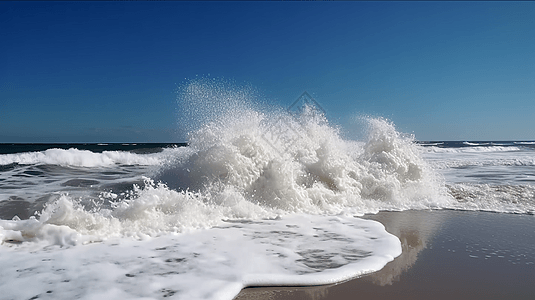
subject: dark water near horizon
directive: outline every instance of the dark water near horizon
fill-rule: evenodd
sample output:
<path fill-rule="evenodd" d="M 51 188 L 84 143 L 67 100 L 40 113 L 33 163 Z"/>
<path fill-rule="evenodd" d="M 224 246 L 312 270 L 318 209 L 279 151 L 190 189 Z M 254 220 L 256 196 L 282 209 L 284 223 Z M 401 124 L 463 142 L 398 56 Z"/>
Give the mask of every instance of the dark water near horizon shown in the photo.
<path fill-rule="evenodd" d="M 187 143 L 0 143 L 0 154 L 8 154 L 28 152 L 44 151 L 48 149 L 67 149 L 74 148 L 80 150 L 88 150 L 94 152 L 100 153 L 104 151 L 128 151 L 141 154 L 146 153 L 154 153 L 162 151 L 163 148 L 178 147 L 182 147 L 187 146 Z"/>
<path fill-rule="evenodd" d="M 495 146 L 512 147 L 520 147 L 535 148 L 535 141 L 526 140 L 518 141 L 468 141 L 417 141 L 415 142 L 423 146 L 434 146 L 442 148 L 452 148 L 475 147 Z"/>
<path fill-rule="evenodd" d="M 141 154 L 146 153 L 154 153 L 162 151 L 164 148 L 181 147 L 186 147 L 189 143 L 184 142 L 180 143 L 0 143 L 0 154 L 8 154 L 28 152 L 44 151 L 48 149 L 67 149 L 74 148 L 80 150 L 87 150 L 99 153 L 105 151 L 128 151 Z M 535 148 L 535 141 L 531 140 L 513 141 L 507 141 L 416 141 L 414 142 L 425 147 L 434 146 L 441 148 L 453 148 L 474 147 L 495 146 Z"/>

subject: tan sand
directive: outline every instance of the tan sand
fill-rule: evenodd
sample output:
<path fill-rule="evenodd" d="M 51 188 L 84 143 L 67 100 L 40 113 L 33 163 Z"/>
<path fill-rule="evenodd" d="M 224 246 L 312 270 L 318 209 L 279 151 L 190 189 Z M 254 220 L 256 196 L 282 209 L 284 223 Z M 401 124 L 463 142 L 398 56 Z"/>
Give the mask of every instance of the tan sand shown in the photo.
<path fill-rule="evenodd" d="M 399 237 L 402 243 L 403 253 L 397 258 L 378 272 L 336 285 L 309 287 L 265 287 L 245 288 L 234 300 L 288 300 L 309 299 L 313 300 L 374 299 L 535 299 L 535 216 L 494 213 L 444 210 L 445 211 L 422 211 L 384 212 L 366 217 L 383 223 L 389 232 Z"/>

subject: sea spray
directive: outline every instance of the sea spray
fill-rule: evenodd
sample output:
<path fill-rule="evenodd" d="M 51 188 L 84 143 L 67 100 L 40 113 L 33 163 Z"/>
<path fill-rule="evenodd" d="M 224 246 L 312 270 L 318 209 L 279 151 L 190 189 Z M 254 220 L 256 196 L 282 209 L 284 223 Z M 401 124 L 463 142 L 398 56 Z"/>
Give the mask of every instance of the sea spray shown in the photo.
<path fill-rule="evenodd" d="M 144 180 L 143 186 L 134 185 L 134 189 L 122 195 L 101 191 L 99 206 L 65 194 L 48 204 L 40 214 L 40 223 L 68 227 L 93 239 L 102 240 L 112 236 L 155 236 L 167 232 L 175 233 L 215 226 L 225 219 L 261 219 L 296 213 L 321 214 L 346 214 L 360 215 L 385 209 L 402 209 L 439 207 L 451 200 L 439 178 L 420 156 L 421 149 L 411 138 L 398 133 L 392 123 L 382 118 L 368 118 L 367 139 L 361 143 L 343 139 L 338 128 L 329 124 L 325 115 L 312 107 L 305 105 L 292 114 L 280 109 L 261 111 L 254 108 L 255 94 L 246 89 L 227 88 L 219 82 L 204 79 L 195 81 L 184 87 L 182 96 L 186 106 L 196 120 L 196 129 L 189 133 L 188 148 L 179 152 L 163 152 L 167 154 L 123 157 L 113 152 L 98 154 L 74 149 L 66 150 L 47 150 L 42 155 L 55 158 L 65 153 L 68 165 L 88 167 L 104 166 L 123 161 L 159 165 L 159 170 Z M 282 149 L 275 147 L 265 134 L 275 122 L 281 122 L 298 132 L 292 136 L 292 144 Z M 75 153 L 85 160 L 76 159 Z"/>
<path fill-rule="evenodd" d="M 125 297 L 156 297 L 176 294 L 189 299 L 231 299 L 242 287 L 250 285 L 307 285 L 333 283 L 377 270 L 401 253 L 399 240 L 386 232 L 380 223 L 353 217 L 386 209 L 392 210 L 439 207 L 449 201 L 440 179 L 420 156 L 421 148 L 410 138 L 399 134 L 391 122 L 383 119 L 369 119 L 368 137 L 363 142 L 343 139 L 338 128 L 331 125 L 325 115 L 306 105 L 291 114 L 279 108 L 265 110 L 255 107 L 253 94 L 195 81 L 184 90 L 189 91 L 187 105 L 198 116 L 206 113 L 188 134 L 188 147 L 147 155 L 134 155 L 121 162 L 121 155 L 104 153 L 89 157 L 86 152 L 72 150 L 60 153 L 89 158 L 90 163 L 69 158 L 62 170 L 71 170 L 74 178 L 93 169 L 106 174 L 142 167 L 146 164 L 157 169 L 136 181 L 131 189 L 119 191 L 102 189 L 98 198 L 78 197 L 66 191 L 51 199 L 37 215 L 26 220 L 0 220 L 0 235 L 4 245 L 21 269 L 37 271 L 25 274 L 24 281 L 37 281 L 42 274 L 57 274 L 46 282 L 58 288 L 66 279 L 72 284 L 53 293 L 58 298 L 87 298 L 109 295 Z M 100 186 L 98 182 L 78 178 L 65 181 L 77 192 Z M 80 267 L 87 265 L 82 281 L 73 279 Z M 7 270 L 16 271 L 17 266 L 3 259 L 0 263 Z M 86 282 L 97 282 L 102 288 L 96 291 L 84 287 Z M 26 290 L 24 297 L 31 298 L 36 292 Z M 287 127 L 272 132 L 274 124 Z M 68 264 L 61 262 L 60 257 L 68 257 Z M 108 270 L 103 278 L 100 270 Z M 47 298 L 45 291 L 38 297 Z M 271 133 L 286 134 L 277 137 Z"/>
<path fill-rule="evenodd" d="M 172 166 L 173 173 L 181 182 L 173 182 L 173 178 L 165 178 L 171 186 L 179 186 L 183 182 L 191 183 L 187 188 L 210 192 L 213 196 L 231 189 L 247 201 L 268 208 L 279 209 L 283 212 L 336 213 L 352 207 L 355 213 L 368 212 L 365 201 L 376 200 L 380 203 L 410 207 L 422 200 L 430 202 L 444 200 L 440 179 L 420 157 L 420 148 L 409 138 L 402 137 L 388 121 L 381 119 L 370 119 L 368 138 L 365 143 L 356 143 L 342 139 L 337 129 L 329 125 L 325 117 L 310 119 L 305 108 L 299 116 L 265 114 L 257 111 L 246 110 L 239 113 L 221 116 L 218 120 L 204 125 L 192 135 L 188 145 L 195 151 L 182 164 Z M 293 144 L 281 150 L 276 148 L 265 137 L 265 131 L 281 118 L 285 124 L 299 123 L 293 127 L 301 131 L 293 137 Z"/>

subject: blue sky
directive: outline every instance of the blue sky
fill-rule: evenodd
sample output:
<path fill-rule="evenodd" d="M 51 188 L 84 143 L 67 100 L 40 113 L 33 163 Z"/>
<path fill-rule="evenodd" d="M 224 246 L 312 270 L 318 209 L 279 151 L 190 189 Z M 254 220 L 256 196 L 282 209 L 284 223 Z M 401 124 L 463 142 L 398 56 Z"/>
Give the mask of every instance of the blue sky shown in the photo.
<path fill-rule="evenodd" d="M 286 108 L 306 89 L 324 108 L 331 122 L 341 125 L 350 135 L 359 130 L 355 118 L 362 115 L 381 116 L 390 119 L 400 131 L 414 134 L 417 140 L 535 140 L 535 2 L 0 2 L 0 142 L 181 142 L 186 140 L 179 119 L 176 89 L 194 78 L 226 78 L 239 84 L 253 86 L 265 100 Z"/>

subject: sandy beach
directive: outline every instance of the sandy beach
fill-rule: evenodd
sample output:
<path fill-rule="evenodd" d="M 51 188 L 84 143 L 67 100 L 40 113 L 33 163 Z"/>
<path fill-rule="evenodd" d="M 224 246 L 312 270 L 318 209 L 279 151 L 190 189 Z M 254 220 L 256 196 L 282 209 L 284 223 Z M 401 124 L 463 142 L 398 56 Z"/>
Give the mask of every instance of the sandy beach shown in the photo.
<path fill-rule="evenodd" d="M 388 231 L 401 239 L 403 253 L 379 271 L 353 280 L 333 285 L 312 287 L 252 287 L 244 289 L 234 300 L 317 299 L 333 300 L 350 299 L 535 299 L 535 286 L 532 281 L 535 276 L 535 216 L 527 215 L 464 211 L 442 210 L 430 211 L 382 212 L 376 215 L 368 215 L 364 217 L 383 223 Z"/>

